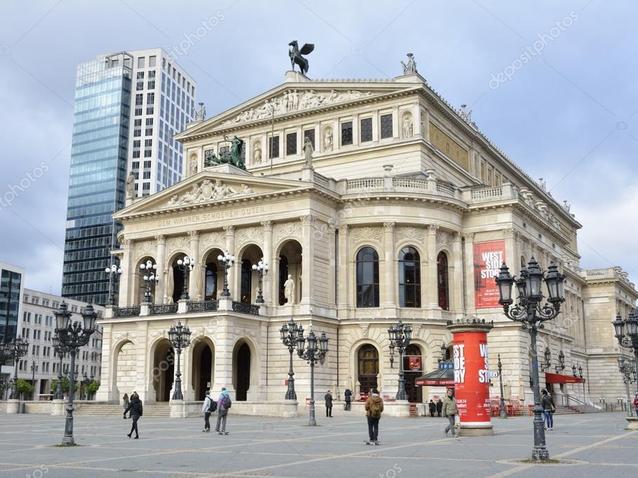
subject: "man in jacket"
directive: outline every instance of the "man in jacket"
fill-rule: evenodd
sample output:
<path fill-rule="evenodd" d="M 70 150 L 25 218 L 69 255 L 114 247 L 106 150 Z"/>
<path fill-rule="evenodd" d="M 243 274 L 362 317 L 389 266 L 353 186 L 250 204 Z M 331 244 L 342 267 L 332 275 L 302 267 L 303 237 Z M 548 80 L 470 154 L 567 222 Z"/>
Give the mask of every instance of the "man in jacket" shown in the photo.
<path fill-rule="evenodd" d="M 429 412 L 431 417 L 434 417 L 435 413 L 436 413 L 437 407 L 433 399 L 430 399 L 429 404 L 428 402 Z"/>
<path fill-rule="evenodd" d="M 442 407 L 443 415 L 448 418 L 449 422 L 448 426 L 445 428 L 445 432 L 446 436 L 451 430 L 453 438 L 455 435 L 455 425 L 456 415 L 458 414 L 458 410 L 456 402 L 454 395 L 454 390 L 450 388 L 447 392 L 445 399 L 442 403 Z"/>
<path fill-rule="evenodd" d="M 326 417 L 332 417 L 333 398 L 331 394 L 330 390 L 328 390 L 324 397 L 326 410 Z"/>
<path fill-rule="evenodd" d="M 221 392 L 218 399 L 218 407 L 217 405 L 218 414 L 216 426 L 216 430 L 219 435 L 227 435 L 230 433 L 226 431 L 226 423 L 228 412 L 231 407 L 231 400 L 228 392 L 225 387 L 222 387 Z"/>
<path fill-rule="evenodd" d="M 350 409 L 351 411 L 352 394 L 352 392 L 350 389 L 346 389 L 344 393 L 345 401 L 345 410 L 349 411 Z"/>
<path fill-rule="evenodd" d="M 443 402 L 442 402 L 441 398 L 439 398 L 436 403 L 436 409 L 438 417 L 441 417 L 442 415 Z"/>
<path fill-rule="evenodd" d="M 137 423 L 139 419 L 143 414 L 143 406 L 141 402 L 137 393 L 133 392 L 131 396 L 129 404 L 124 411 L 124 418 L 126 418 L 126 413 L 130 411 L 130 418 L 132 418 L 132 425 L 130 433 L 126 434 L 130 439 L 134 430 L 135 432 L 135 439 L 139 439 L 138 427 Z"/>
<path fill-rule="evenodd" d="M 552 397 L 548 393 L 546 389 L 542 389 L 541 404 L 546 424 L 546 429 L 551 431 L 553 428 L 553 414 L 555 411 L 555 406 Z"/>
<path fill-rule="evenodd" d="M 206 391 L 204 402 L 202 407 L 202 411 L 204 415 L 205 424 L 203 432 L 210 432 L 210 421 L 209 421 L 211 413 L 214 411 L 214 405 L 213 407 L 214 402 L 210 396 L 210 391 L 208 388 Z"/>
<path fill-rule="evenodd" d="M 377 389 L 373 389 L 371 394 L 366 401 L 365 406 L 368 426 L 369 440 L 365 442 L 368 445 L 374 444 L 379 445 L 378 437 L 379 423 L 384 407 L 383 401 L 381 398 Z"/>

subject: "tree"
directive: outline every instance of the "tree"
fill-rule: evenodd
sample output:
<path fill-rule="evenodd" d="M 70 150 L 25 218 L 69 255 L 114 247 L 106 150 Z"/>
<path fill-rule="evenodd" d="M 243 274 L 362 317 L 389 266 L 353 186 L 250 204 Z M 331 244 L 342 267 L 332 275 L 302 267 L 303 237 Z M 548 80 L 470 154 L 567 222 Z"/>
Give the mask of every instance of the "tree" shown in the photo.
<path fill-rule="evenodd" d="M 86 390 L 89 397 L 94 395 L 96 393 L 100 386 L 100 382 L 95 380 L 92 380 L 87 386 Z"/>
<path fill-rule="evenodd" d="M 18 393 L 21 398 L 25 395 L 29 395 L 33 393 L 34 389 L 33 385 L 27 381 L 23 379 L 18 379 L 16 383 L 16 389 Z"/>

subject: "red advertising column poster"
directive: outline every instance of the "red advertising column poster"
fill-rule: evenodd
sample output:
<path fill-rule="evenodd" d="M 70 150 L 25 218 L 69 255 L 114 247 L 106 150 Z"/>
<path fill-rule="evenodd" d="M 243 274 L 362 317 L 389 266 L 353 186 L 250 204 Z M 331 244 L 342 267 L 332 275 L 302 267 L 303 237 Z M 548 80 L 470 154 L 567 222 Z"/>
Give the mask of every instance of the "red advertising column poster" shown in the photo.
<path fill-rule="evenodd" d="M 488 361 L 487 332 L 493 327 L 489 324 L 484 323 L 476 326 L 460 324 L 456 324 L 447 327 L 453 332 L 453 351 L 455 395 L 459 412 L 461 435 L 475 435 L 488 434 L 492 432 L 490 413 L 489 382 L 490 376 Z"/>
<path fill-rule="evenodd" d="M 498 274 L 501 266 L 505 259 L 505 240 L 494 240 L 492 241 L 474 243 L 473 253 L 475 296 L 475 306 L 477 309 L 499 307 L 499 295 L 498 288 L 494 279 Z"/>

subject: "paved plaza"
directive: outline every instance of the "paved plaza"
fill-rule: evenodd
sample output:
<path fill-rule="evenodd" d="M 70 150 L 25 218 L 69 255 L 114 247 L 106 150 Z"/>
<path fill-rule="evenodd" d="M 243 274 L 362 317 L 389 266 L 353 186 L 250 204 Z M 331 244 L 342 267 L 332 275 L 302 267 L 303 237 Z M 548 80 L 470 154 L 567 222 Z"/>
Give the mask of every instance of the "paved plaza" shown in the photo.
<path fill-rule="evenodd" d="M 320 427 L 306 427 L 304 419 L 281 419 L 229 416 L 229 436 L 220 436 L 214 433 L 202 433 L 202 419 L 141 418 L 140 425 L 141 439 L 133 440 L 126 437 L 131 421 L 114 418 L 81 416 L 76 418 L 75 438 L 83 446 L 64 448 L 55 446 L 63 436 L 63 418 L 38 415 L 0 415 L 0 477 L 194 477 L 217 476 L 270 477 L 418 477 L 422 476 L 521 477 L 633 477 L 638 476 L 638 432 L 624 431 L 625 420 L 621 414 L 589 414 L 556 417 L 556 429 L 547 435 L 551 457 L 560 460 L 562 464 L 535 466 L 520 463 L 531 454 L 531 419 L 526 417 L 495 420 L 496 435 L 490 437 L 450 439 L 441 433 L 447 420 L 440 418 L 382 418 L 379 447 L 365 445 L 366 427 L 363 418 L 355 416 L 320 418 Z"/>

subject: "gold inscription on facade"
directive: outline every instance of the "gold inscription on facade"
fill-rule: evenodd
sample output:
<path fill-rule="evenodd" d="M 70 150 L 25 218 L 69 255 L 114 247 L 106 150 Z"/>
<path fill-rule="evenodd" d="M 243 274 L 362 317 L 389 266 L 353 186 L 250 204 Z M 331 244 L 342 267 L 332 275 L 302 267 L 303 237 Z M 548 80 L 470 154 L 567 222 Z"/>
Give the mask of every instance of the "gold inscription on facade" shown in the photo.
<path fill-rule="evenodd" d="M 430 135 L 432 144 L 450 158 L 466 170 L 470 170 L 468 164 L 469 159 L 469 151 L 458 143 L 434 124 L 430 121 Z"/>

